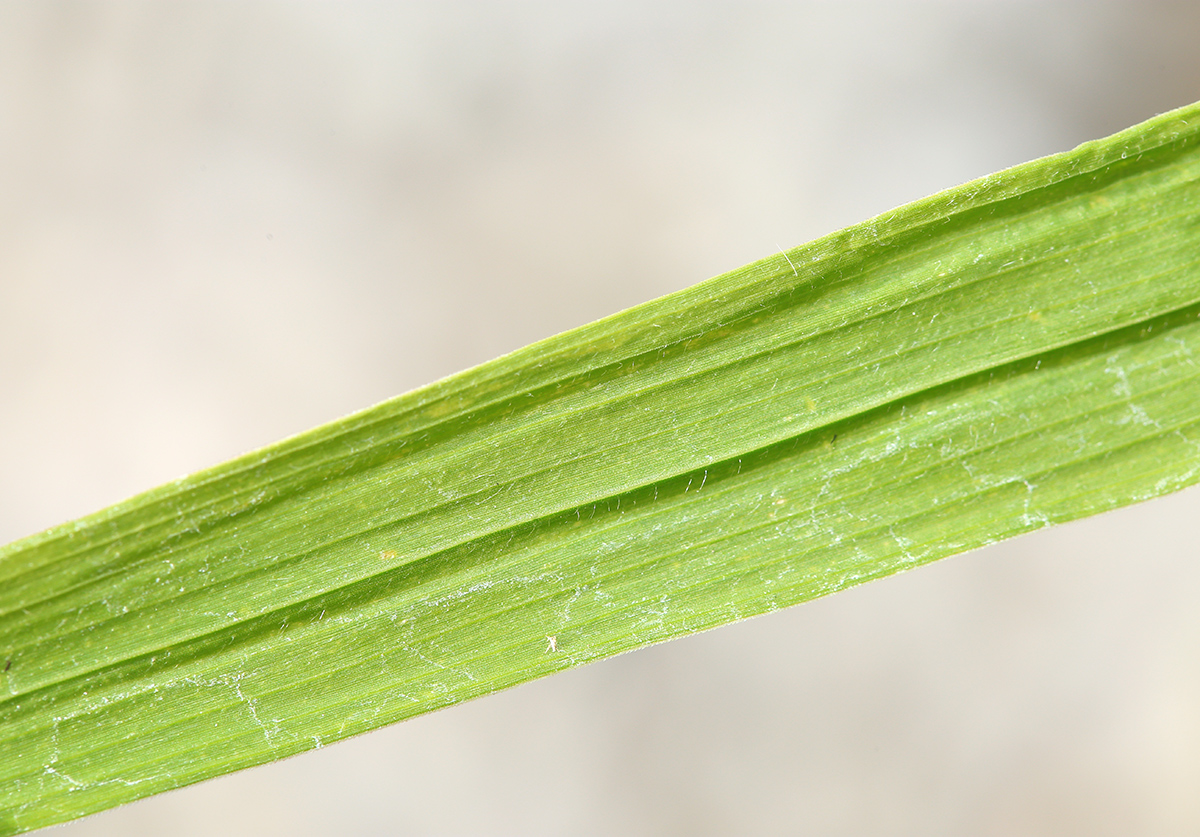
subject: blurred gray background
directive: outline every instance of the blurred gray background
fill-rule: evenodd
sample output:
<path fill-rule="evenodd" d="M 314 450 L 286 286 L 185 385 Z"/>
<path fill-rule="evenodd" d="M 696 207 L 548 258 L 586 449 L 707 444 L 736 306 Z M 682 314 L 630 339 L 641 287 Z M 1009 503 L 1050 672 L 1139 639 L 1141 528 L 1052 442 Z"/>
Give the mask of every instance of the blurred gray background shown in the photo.
<path fill-rule="evenodd" d="M 0 2 L 0 540 L 19 538 L 552 334 L 685 286 L 959 182 L 1087 141 L 1200 97 L 1200 8 L 1194 3 L 609 3 L 236 3 Z M 1194 491 L 1004 544 L 793 609 L 577 670 L 305 755 L 111 811 L 58 830 L 57 835 L 636 834 L 1194 834 L 1200 831 L 1200 494 Z"/>

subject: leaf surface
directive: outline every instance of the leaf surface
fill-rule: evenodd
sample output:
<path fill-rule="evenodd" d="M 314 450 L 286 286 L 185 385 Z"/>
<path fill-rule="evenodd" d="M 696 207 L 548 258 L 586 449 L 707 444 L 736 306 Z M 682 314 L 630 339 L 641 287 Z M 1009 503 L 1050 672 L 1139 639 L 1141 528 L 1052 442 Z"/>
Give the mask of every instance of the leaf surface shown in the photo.
<path fill-rule="evenodd" d="M 559 336 L 0 550 L 0 833 L 17 833 L 298 752 L 579 664 L 792 604 L 1030 530 L 1156 496 L 1196 482 L 1200 461 L 1200 105 L 1192 105 L 1097 142 L 969 183 L 688 289 Z"/>

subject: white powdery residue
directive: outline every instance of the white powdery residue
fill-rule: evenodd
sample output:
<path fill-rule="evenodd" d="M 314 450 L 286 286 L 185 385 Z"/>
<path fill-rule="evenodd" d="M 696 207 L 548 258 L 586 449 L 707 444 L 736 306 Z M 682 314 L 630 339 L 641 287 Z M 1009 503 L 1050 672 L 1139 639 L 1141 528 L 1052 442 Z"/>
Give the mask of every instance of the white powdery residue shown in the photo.
<path fill-rule="evenodd" d="M 98 786 L 108 784 L 120 784 L 129 787 L 135 786 L 147 782 L 165 779 L 174 786 L 178 786 L 178 782 L 171 773 L 167 772 L 148 776 L 138 779 L 115 778 L 98 784 Z"/>
<path fill-rule="evenodd" d="M 333 616 L 326 617 L 324 609 L 318 620 L 326 622 L 331 625 L 354 625 L 371 617 L 361 612 L 355 611 L 339 613 Z"/>
<path fill-rule="evenodd" d="M 423 602 L 426 607 L 433 608 L 438 608 L 457 601 L 476 593 L 482 592 L 503 582 L 495 580 L 485 580 L 466 588 L 454 590 L 435 599 L 430 599 Z"/>
<path fill-rule="evenodd" d="M 1115 355 L 1108 358 L 1107 364 L 1105 368 L 1105 372 L 1116 377 L 1117 381 L 1113 386 L 1112 392 L 1116 395 L 1123 398 L 1128 398 L 1132 396 L 1132 392 L 1128 377 L 1124 367 L 1117 364 L 1118 356 Z"/>
<path fill-rule="evenodd" d="M 897 534 L 894 529 L 894 526 L 889 526 L 888 531 L 890 535 L 899 548 L 902 555 L 907 563 L 913 563 L 918 562 L 922 556 L 914 555 L 909 548 L 914 544 L 914 541 L 906 537 Z"/>
<path fill-rule="evenodd" d="M 1027 493 L 1025 503 L 1027 508 L 1031 500 L 1032 492 L 1037 486 L 1021 476 L 999 475 L 988 473 L 980 473 L 971 465 L 964 460 L 960 460 L 960 464 L 967 472 L 979 487 L 989 489 L 1012 484 L 1021 484 L 1025 486 Z"/>
<path fill-rule="evenodd" d="M 459 675 L 473 682 L 477 682 L 477 678 L 465 669 L 444 665 L 426 656 L 411 646 L 403 645 L 404 649 L 432 667 Z"/>
<path fill-rule="evenodd" d="M 1026 479 L 1018 480 L 1026 487 L 1026 494 L 1023 512 L 1021 520 L 1023 525 L 1035 528 L 1043 528 L 1050 525 L 1050 520 L 1042 513 L 1031 513 L 1030 508 L 1031 508 L 1033 493 L 1037 486 Z"/>
<path fill-rule="evenodd" d="M 1200 450 L 1200 442 L 1187 436 L 1182 430 L 1177 429 L 1171 434 L 1178 437 L 1186 444 L 1195 449 Z"/>
<path fill-rule="evenodd" d="M 592 584 L 579 589 L 590 589 L 592 593 L 592 599 L 594 603 L 607 607 L 614 607 L 618 603 L 614 603 L 612 594 L 604 591 L 601 586 L 600 568 L 595 564 L 589 566 L 589 572 L 593 580 Z"/>
<path fill-rule="evenodd" d="M 252 718 L 262 731 L 267 742 L 271 744 L 272 734 L 277 731 L 277 726 L 274 730 L 266 726 L 258 715 L 257 710 L 257 699 L 250 699 L 243 692 L 241 686 L 241 680 L 243 675 L 239 675 L 232 683 L 233 689 L 247 709 Z"/>
<path fill-rule="evenodd" d="M 68 783 L 72 792 L 86 787 L 84 783 L 79 782 L 68 775 L 54 768 L 51 763 L 44 767 L 44 772 L 48 775 L 58 778 Z"/>
<path fill-rule="evenodd" d="M 274 745 L 273 737 L 277 735 L 282 731 L 280 726 L 281 718 L 271 718 L 269 724 L 260 717 L 257 710 L 257 698 L 248 697 L 242 690 L 242 681 L 246 676 L 246 672 L 239 672 L 235 674 L 224 674 L 204 681 L 195 676 L 182 678 L 181 682 L 194 686 L 213 687 L 222 687 L 231 689 L 238 698 L 239 702 L 245 706 L 251 718 L 255 724 L 262 732 L 267 743 Z"/>
<path fill-rule="evenodd" d="M 1033 495 L 1037 485 L 1026 478 L 1018 476 L 1007 476 L 1003 477 L 990 474 L 979 474 L 965 461 L 959 462 L 979 487 L 987 489 L 1013 484 L 1022 484 L 1025 489 L 1025 494 L 1021 519 L 1022 525 L 1034 528 L 1041 528 L 1050 525 L 1051 521 L 1042 513 L 1031 511 L 1033 500 Z"/>
<path fill-rule="evenodd" d="M 655 635 L 661 635 L 666 629 L 666 618 L 669 608 L 669 594 L 663 594 L 657 601 L 657 606 L 648 605 L 644 607 L 645 616 L 639 620 L 639 626 L 644 625 L 653 626 Z M 638 633 L 635 628 L 635 636 Z"/>
<path fill-rule="evenodd" d="M 1148 499 L 1166 494 L 1191 484 L 1197 470 L 1193 468 L 1184 473 L 1162 478 L 1155 483 L 1153 491 L 1148 493 L 1146 497 L 1141 499 Z"/>
<path fill-rule="evenodd" d="M 59 724 L 69 718 L 54 717 L 51 732 L 51 752 L 50 756 L 43 768 L 44 775 L 56 778 L 67 783 L 71 792 L 84 788 L 86 785 L 56 768 L 60 760 L 60 747 L 58 739 Z"/>
<path fill-rule="evenodd" d="M 1193 353 L 1187 341 L 1177 336 L 1168 336 L 1164 339 L 1170 343 L 1174 344 L 1177 348 L 1174 356 L 1182 358 L 1189 366 L 1196 366 Z"/>
<path fill-rule="evenodd" d="M 157 692 L 159 687 L 153 684 L 146 684 L 131 690 L 85 701 L 81 711 L 66 716 L 53 718 L 53 725 L 50 732 L 50 755 L 43 767 L 43 776 L 56 779 L 67 784 L 69 792 L 117 784 L 130 787 L 149 782 L 158 782 L 160 790 L 179 786 L 180 782 L 176 780 L 171 771 L 165 770 L 138 778 L 131 778 L 120 776 L 96 782 L 81 781 L 63 770 L 60 766 L 62 755 L 59 739 L 59 727 L 61 723 L 73 720 L 102 708 L 111 703 L 116 703 L 149 692 Z"/>
<path fill-rule="evenodd" d="M 87 700 L 83 704 L 83 710 L 80 714 L 86 714 L 103 708 L 111 703 L 118 703 L 125 700 L 137 697 L 148 692 L 156 692 L 159 688 L 158 684 L 152 683 L 143 683 L 125 691 L 118 691 L 110 695 L 92 696 L 87 696 Z"/>
<path fill-rule="evenodd" d="M 465 588 L 454 590 L 434 599 L 423 602 L 424 606 L 436 608 L 485 591 L 500 585 L 526 587 L 533 585 L 538 585 L 551 576 L 544 576 L 539 578 L 517 577 L 498 580 L 494 579 L 485 579 Z"/>
<path fill-rule="evenodd" d="M 1128 406 L 1130 415 L 1128 421 L 1144 426 L 1151 427 L 1155 429 L 1162 430 L 1161 424 L 1150 417 L 1140 405 L 1130 403 Z"/>
<path fill-rule="evenodd" d="M 560 614 L 560 618 L 563 623 L 569 622 L 571 618 L 570 612 L 573 604 L 586 593 L 586 585 L 576 587 L 571 597 L 565 604 Z"/>

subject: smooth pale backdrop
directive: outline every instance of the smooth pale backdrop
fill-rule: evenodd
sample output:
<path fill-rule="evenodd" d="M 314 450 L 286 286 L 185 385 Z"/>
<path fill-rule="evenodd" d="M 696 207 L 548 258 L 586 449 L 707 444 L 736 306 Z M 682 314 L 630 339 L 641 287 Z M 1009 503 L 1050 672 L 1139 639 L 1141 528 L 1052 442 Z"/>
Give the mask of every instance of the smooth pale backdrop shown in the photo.
<path fill-rule="evenodd" d="M 15 539 L 564 330 L 977 176 L 1113 132 L 1200 96 L 1200 8 L 1193 3 L 450 3 L 70 3 L 0 2 L 0 540 Z M 980 551 L 817 602 L 571 672 L 305 755 L 111 811 L 54 832 L 59 835 L 578 834 L 1193 834 L 1200 830 L 1200 494 L 1194 491 Z"/>

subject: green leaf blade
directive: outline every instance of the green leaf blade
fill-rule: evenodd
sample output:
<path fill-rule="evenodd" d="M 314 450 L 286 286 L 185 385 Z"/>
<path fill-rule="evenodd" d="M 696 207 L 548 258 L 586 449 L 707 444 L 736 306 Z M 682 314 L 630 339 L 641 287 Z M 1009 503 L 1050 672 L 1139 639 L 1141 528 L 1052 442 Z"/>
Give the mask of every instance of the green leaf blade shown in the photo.
<path fill-rule="evenodd" d="M 1200 350 L 1199 107 L 1193 105 L 1104 140 L 951 190 L 768 260 L 550 340 L 0 551 L 0 645 L 13 664 L 0 681 L 0 831 L 23 831 L 307 749 L 578 664 L 792 604 L 1043 526 L 1165 493 L 1195 482 L 1200 459 L 1195 357 Z"/>

